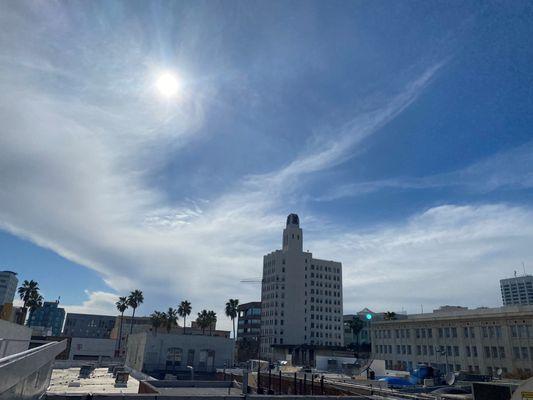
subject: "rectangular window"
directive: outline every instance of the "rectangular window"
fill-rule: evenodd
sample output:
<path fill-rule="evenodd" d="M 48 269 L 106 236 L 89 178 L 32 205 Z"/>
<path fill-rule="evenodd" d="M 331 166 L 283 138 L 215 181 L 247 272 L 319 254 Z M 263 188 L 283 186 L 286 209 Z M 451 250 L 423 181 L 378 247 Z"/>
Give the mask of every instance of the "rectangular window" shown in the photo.
<path fill-rule="evenodd" d="M 490 358 L 491 354 L 490 351 L 490 347 L 486 346 L 484 348 L 484 352 L 485 358 Z"/>
<path fill-rule="evenodd" d="M 457 338 L 457 329 L 456 327 L 452 327 L 451 329 L 452 335 L 453 338 Z"/>
<path fill-rule="evenodd" d="M 454 346 L 454 356 L 457 357 L 459 356 L 459 348 L 458 346 Z"/>
<path fill-rule="evenodd" d="M 499 355 L 500 359 L 504 359 L 505 357 L 505 348 L 502 346 L 500 346 L 499 349 Z"/>
<path fill-rule="evenodd" d="M 471 354 L 470 347 L 468 346 L 465 347 L 466 352 L 466 356 L 469 357 L 471 357 Z"/>

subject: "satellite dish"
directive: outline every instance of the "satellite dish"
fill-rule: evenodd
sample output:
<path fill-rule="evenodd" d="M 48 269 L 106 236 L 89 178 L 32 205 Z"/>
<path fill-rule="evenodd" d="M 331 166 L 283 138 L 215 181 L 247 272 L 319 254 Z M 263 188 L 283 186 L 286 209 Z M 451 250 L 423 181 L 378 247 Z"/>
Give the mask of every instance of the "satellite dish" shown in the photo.
<path fill-rule="evenodd" d="M 452 385 L 454 384 L 456 378 L 454 373 L 452 372 L 448 372 L 445 377 L 445 380 L 447 384 L 451 386 Z"/>
<path fill-rule="evenodd" d="M 500 368 L 498 368 L 496 372 L 496 374 L 498 377 L 502 377 L 501 376 L 503 372 L 504 371 Z"/>

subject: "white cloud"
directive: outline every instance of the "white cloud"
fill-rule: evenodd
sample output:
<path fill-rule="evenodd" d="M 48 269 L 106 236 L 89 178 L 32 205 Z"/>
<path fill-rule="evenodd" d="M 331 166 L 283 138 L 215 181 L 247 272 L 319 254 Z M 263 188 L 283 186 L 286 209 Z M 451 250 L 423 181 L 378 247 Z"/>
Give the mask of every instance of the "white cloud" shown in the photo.
<path fill-rule="evenodd" d="M 116 310 L 115 303 L 119 298 L 116 294 L 100 291 L 90 291 L 86 290 L 84 294 L 88 297 L 81 304 L 73 305 L 69 305 L 61 304 L 61 307 L 65 308 L 67 313 L 90 313 L 108 315 L 117 315 L 118 311 Z"/>
<path fill-rule="evenodd" d="M 412 216 L 405 222 L 363 233 L 341 232 L 329 238 L 313 240 L 310 244 L 316 253 L 326 258 L 342 259 L 344 266 L 344 289 L 345 311 L 354 312 L 366 306 L 373 309 L 418 312 L 422 303 L 426 311 L 444 304 L 454 304 L 474 306 L 501 306 L 499 280 L 512 275 L 514 269 L 520 269 L 521 262 L 531 260 L 530 246 L 533 240 L 533 211 L 528 208 L 516 207 L 500 204 L 487 204 L 474 206 L 445 205 L 429 209 L 422 213 Z"/>

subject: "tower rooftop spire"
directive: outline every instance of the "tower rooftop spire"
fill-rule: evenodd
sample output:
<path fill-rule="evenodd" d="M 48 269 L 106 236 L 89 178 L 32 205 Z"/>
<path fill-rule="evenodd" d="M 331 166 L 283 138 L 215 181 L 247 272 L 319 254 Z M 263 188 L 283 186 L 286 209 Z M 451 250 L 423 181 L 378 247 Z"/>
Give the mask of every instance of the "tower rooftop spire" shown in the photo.
<path fill-rule="evenodd" d="M 288 215 L 286 225 L 288 226 L 293 225 L 299 227 L 299 218 L 297 214 L 293 213 L 292 213 Z"/>

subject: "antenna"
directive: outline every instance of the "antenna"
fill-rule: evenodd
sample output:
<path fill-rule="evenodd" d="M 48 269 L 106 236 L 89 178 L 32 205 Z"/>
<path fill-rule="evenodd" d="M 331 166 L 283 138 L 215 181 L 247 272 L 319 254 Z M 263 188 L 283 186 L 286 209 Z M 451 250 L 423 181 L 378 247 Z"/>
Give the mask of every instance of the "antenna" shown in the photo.
<path fill-rule="evenodd" d="M 518 271 L 514 270 L 514 275 L 515 279 L 517 276 L 517 272 Z"/>
<path fill-rule="evenodd" d="M 525 263 L 523 261 L 522 263 L 524 275 L 525 277 L 526 275 Z"/>

